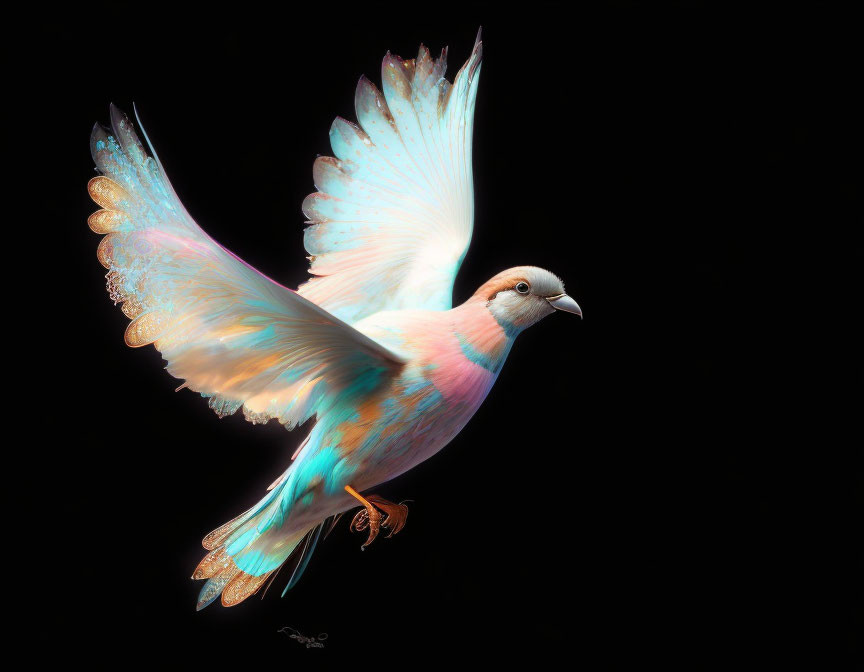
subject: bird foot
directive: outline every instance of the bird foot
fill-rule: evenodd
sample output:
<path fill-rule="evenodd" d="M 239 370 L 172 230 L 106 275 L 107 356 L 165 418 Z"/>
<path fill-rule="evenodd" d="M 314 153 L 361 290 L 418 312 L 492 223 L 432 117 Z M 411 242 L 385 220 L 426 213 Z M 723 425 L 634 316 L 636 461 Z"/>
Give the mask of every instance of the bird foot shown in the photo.
<path fill-rule="evenodd" d="M 364 508 L 357 513 L 352 520 L 350 526 L 351 531 L 362 532 L 368 528 L 369 532 L 366 542 L 361 546 L 363 550 L 373 542 L 383 527 L 389 531 L 387 538 L 391 537 L 401 531 L 407 521 L 408 509 L 404 502 L 394 503 L 374 494 L 363 497 L 347 485 L 346 490 L 364 504 Z"/>

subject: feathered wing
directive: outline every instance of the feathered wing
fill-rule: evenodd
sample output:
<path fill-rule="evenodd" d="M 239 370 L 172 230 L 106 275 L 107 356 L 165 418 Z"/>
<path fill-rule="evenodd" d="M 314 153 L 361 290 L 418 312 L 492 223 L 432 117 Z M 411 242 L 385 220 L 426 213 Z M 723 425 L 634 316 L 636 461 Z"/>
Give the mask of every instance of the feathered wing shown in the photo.
<path fill-rule="evenodd" d="M 314 179 L 318 192 L 307 197 L 302 208 L 310 222 L 305 234 L 305 246 L 311 257 L 310 280 L 298 289 L 302 295 L 349 323 L 382 310 L 418 309 L 445 310 L 451 307 L 453 282 L 470 243 L 473 224 L 472 143 L 473 116 L 483 48 L 479 36 L 470 58 L 457 75 L 452 85 L 445 79 L 446 49 L 439 59 L 432 59 L 427 48 L 421 47 L 417 59 L 407 61 L 388 53 L 382 64 L 383 95 L 365 76 L 359 81 L 354 99 L 359 126 L 337 117 L 329 133 L 334 157 L 320 157 L 314 164 Z"/>
<path fill-rule="evenodd" d="M 190 217 L 173 190 L 156 156 L 147 156 L 128 118 L 112 105 L 112 133 L 97 126 L 91 136 L 91 153 L 101 174 L 87 185 L 93 200 L 102 207 L 87 220 L 92 230 L 105 235 L 98 248 L 98 257 L 106 268 L 109 294 L 131 320 L 125 334 L 126 343 L 134 347 L 153 343 L 167 361 L 167 371 L 210 400 L 210 406 L 220 414 L 232 413 L 242 406 L 248 420 L 255 422 L 276 418 L 290 428 L 324 409 L 335 398 L 372 389 L 401 366 L 401 358 L 301 296 L 266 277 L 211 239 Z"/>

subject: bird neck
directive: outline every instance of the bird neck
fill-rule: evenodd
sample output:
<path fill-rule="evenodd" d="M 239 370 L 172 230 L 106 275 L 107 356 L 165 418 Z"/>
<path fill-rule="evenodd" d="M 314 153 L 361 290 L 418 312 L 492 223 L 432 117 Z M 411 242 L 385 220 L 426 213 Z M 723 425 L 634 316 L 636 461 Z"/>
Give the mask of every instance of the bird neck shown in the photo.
<path fill-rule="evenodd" d="M 487 301 L 479 300 L 475 296 L 451 311 L 453 319 L 453 328 L 463 354 L 471 361 L 496 374 L 500 371 L 519 330 L 509 329 L 499 323 L 486 305 Z"/>

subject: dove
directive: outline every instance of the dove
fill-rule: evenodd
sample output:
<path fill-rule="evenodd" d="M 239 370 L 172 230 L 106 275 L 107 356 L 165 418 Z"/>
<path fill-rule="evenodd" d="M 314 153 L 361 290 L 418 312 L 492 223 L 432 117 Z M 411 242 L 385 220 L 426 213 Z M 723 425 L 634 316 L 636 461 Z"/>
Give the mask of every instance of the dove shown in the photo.
<path fill-rule="evenodd" d="M 382 63 L 382 90 L 363 76 L 355 88 L 356 124 L 337 117 L 329 131 L 333 157 L 318 157 L 312 169 L 316 190 L 302 202 L 310 278 L 295 291 L 268 278 L 208 236 L 185 210 L 135 112 L 142 143 L 131 120 L 112 104 L 109 129 L 96 124 L 91 136 L 91 151 L 98 173 L 87 185 L 90 196 L 100 208 L 87 219 L 90 229 L 103 236 L 96 253 L 105 269 L 108 294 L 130 320 L 123 338 L 133 348 L 154 344 L 183 388 L 199 393 L 220 417 L 240 411 L 253 425 L 276 420 L 290 430 L 315 419 L 287 468 L 254 506 L 204 537 L 205 555 L 191 577 L 204 582 L 196 605 L 199 610 L 219 599 L 224 606 L 236 606 L 274 579 L 281 566 L 293 568 L 285 592 L 298 582 L 322 533 L 345 512 L 359 507 L 350 529 L 367 533 L 364 549 L 383 531 L 396 535 L 406 524 L 408 508 L 371 492 L 437 453 L 459 433 L 487 397 L 519 333 L 555 311 L 583 314 L 556 274 L 534 266 L 511 267 L 488 280 L 463 304 L 452 307 L 453 282 L 468 248 L 473 229 L 472 130 L 482 53 L 479 34 L 470 57 L 451 82 L 445 78 L 446 48 L 437 59 L 422 45 L 416 59 L 405 60 L 388 52 Z"/>

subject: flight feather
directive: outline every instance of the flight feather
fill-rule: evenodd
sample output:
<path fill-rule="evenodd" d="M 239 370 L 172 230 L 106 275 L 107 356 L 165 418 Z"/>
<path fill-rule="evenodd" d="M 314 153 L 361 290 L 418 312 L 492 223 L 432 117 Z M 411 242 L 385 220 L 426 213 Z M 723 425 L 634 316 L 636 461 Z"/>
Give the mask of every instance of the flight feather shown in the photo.
<path fill-rule="evenodd" d="M 131 347 L 153 343 L 167 361 L 167 371 L 210 400 L 210 406 L 222 416 L 243 408 L 247 418 L 256 423 L 276 417 L 289 428 L 322 411 L 332 400 L 371 390 L 401 367 L 402 358 L 295 292 L 266 277 L 210 238 L 192 219 L 175 194 L 156 155 L 149 156 L 137 138 L 130 120 L 112 105 L 112 130 L 95 127 L 91 139 L 91 152 L 101 175 L 90 181 L 89 193 L 102 209 L 90 217 L 90 227 L 104 235 L 97 256 L 106 268 L 109 294 L 131 320 L 124 337 Z"/>
<path fill-rule="evenodd" d="M 382 64 L 383 93 L 364 77 L 360 79 L 354 96 L 358 125 L 337 117 L 329 131 L 334 157 L 319 157 L 312 172 L 318 191 L 308 196 L 302 206 L 310 224 L 305 232 L 305 246 L 311 257 L 311 279 L 297 291 L 350 324 L 382 310 L 424 309 L 443 310 L 451 309 L 453 282 L 470 243 L 473 224 L 472 141 L 474 109 L 483 47 L 478 37 L 470 58 L 451 83 L 445 78 L 446 49 L 434 60 L 426 47 L 421 47 L 417 59 L 405 60 L 388 53 Z"/>

